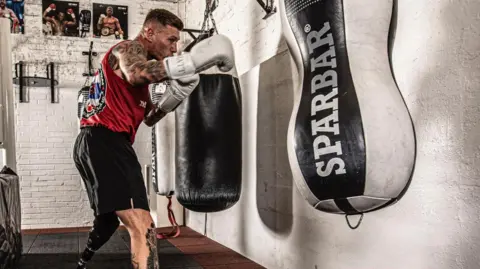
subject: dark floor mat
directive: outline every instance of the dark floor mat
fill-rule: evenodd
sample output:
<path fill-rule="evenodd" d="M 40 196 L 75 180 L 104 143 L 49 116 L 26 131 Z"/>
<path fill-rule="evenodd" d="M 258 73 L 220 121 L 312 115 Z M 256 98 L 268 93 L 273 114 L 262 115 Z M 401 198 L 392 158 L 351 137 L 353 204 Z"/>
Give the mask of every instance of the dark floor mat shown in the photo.
<path fill-rule="evenodd" d="M 86 243 L 88 239 L 88 232 L 79 232 L 52 234 L 24 235 L 26 241 L 28 246 L 24 250 L 24 255 L 21 260 L 18 269 L 38 269 L 42 268 L 55 269 L 62 269 L 75 268 L 81 252 L 83 252 Z M 130 242 L 130 237 L 127 231 L 118 229 L 115 233 L 105 245 L 99 250 L 88 264 L 88 269 L 131 269 Z M 167 240 L 157 240 L 158 255 L 161 268 L 166 269 L 203 269 L 194 260 L 175 247 Z"/>
<path fill-rule="evenodd" d="M 130 254 L 126 253 L 119 254 L 111 253 L 97 253 L 94 257 L 88 264 L 87 268 L 90 269 L 131 269 L 132 267 L 131 263 Z"/>
<path fill-rule="evenodd" d="M 186 255 L 178 249 L 172 246 L 173 247 L 163 247 L 158 249 L 159 262 L 162 268 L 181 268 L 196 267 L 201 268 L 197 262 L 189 256 Z"/>
<path fill-rule="evenodd" d="M 49 254 L 27 254 L 23 255 L 19 263 L 18 269 L 59 269 L 76 268 L 76 264 L 78 259 L 78 253 L 66 254 L 59 254 L 51 253 Z"/>
<path fill-rule="evenodd" d="M 127 254 L 127 258 L 128 257 L 130 252 L 129 248 L 125 242 L 120 235 L 116 232 L 105 244 L 105 245 L 96 252 L 96 256 L 102 256 L 98 254 L 102 254 L 112 253 L 116 254 Z M 88 232 L 83 232 L 79 233 L 79 248 L 80 254 L 84 249 L 89 236 Z"/>
<path fill-rule="evenodd" d="M 60 234 L 39 234 L 33 243 L 28 253 L 29 254 L 78 254 L 78 242 L 79 238 L 78 233 L 62 233 Z"/>
<path fill-rule="evenodd" d="M 25 234 L 27 235 L 22 235 L 22 243 L 23 247 L 22 252 L 24 253 L 28 253 L 28 252 L 32 246 L 38 234 Z"/>
<path fill-rule="evenodd" d="M 264 268 L 241 255 L 186 227 L 182 227 L 182 232 L 180 237 L 161 240 L 157 240 L 159 262 L 162 269 L 259 269 Z M 71 228 L 58 231 L 29 231 L 23 235 L 24 245 L 24 254 L 21 259 L 19 265 L 16 269 L 66 269 L 75 268 L 81 252 L 83 252 L 88 236 L 88 229 Z M 130 237 L 126 229 L 118 229 L 108 242 L 99 250 L 88 264 L 87 269 L 131 269 Z M 168 229 L 158 230 L 162 232 L 168 232 Z"/>

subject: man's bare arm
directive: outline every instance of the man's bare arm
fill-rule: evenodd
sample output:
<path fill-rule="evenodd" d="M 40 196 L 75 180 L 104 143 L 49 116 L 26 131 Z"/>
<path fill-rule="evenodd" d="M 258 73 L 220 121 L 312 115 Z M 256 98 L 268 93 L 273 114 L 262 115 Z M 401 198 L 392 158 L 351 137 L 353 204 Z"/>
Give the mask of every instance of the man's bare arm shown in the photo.
<path fill-rule="evenodd" d="M 116 29 L 120 32 L 118 33 L 123 34 L 123 31 L 120 24 L 118 19 L 116 19 L 115 21 Z"/>
<path fill-rule="evenodd" d="M 128 42 L 124 42 L 116 46 L 112 51 L 112 53 L 118 61 L 118 66 L 121 70 L 127 82 L 135 86 L 143 85 L 147 84 L 160 82 L 168 78 L 164 67 L 162 61 L 150 60 L 147 59 L 147 53 L 143 46 L 138 41 L 130 41 Z"/>
<path fill-rule="evenodd" d="M 12 20 L 16 22 L 17 23 L 19 22 L 17 17 L 13 10 L 9 9 L 10 15 L 12 18 Z"/>

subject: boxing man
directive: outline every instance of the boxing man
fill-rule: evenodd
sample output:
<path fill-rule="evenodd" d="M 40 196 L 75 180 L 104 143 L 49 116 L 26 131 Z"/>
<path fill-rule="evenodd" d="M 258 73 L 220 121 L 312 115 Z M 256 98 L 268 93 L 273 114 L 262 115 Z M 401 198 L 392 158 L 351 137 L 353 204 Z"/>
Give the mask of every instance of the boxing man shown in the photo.
<path fill-rule="evenodd" d="M 42 17 L 44 21 L 43 29 L 43 33 L 47 35 L 60 35 L 61 33 L 61 28 L 57 19 L 57 17 L 58 13 L 56 9 L 56 4 L 52 3 L 44 10 Z"/>
<path fill-rule="evenodd" d="M 158 268 L 155 227 L 150 212 L 141 167 L 132 146 L 137 130 L 142 122 L 151 127 L 168 113 L 172 111 L 195 89 L 199 82 L 199 72 L 215 65 L 225 72 L 233 68 L 233 51 L 231 42 L 220 34 L 200 42 L 189 52 L 176 56 L 179 31 L 183 29 L 183 23 L 175 14 L 163 9 L 154 9 L 148 13 L 138 36 L 131 41 L 122 41 L 108 50 L 102 61 L 90 90 L 80 122 L 81 130 L 74 144 L 73 159 L 85 185 L 89 199 L 95 218 L 85 249 L 78 263 L 78 268 L 86 268 L 86 264 L 100 247 L 108 241 L 119 225 L 119 219 L 124 223 L 131 237 L 131 261 L 134 268 L 144 269 Z M 157 103 L 153 104 L 150 100 L 148 84 L 161 82 L 170 79 L 170 86 Z"/>
<path fill-rule="evenodd" d="M 71 36 L 78 36 L 78 30 L 76 18 L 73 9 L 70 8 L 66 10 L 66 13 L 62 12 L 58 12 L 56 16 L 51 20 L 54 21 L 56 35 Z"/>
<path fill-rule="evenodd" d="M 9 18 L 11 21 L 11 26 L 12 32 L 16 26 L 17 24 L 18 26 L 19 21 L 13 10 L 10 9 L 6 7 L 6 0 L 0 0 L 0 17 L 7 18 Z"/>
<path fill-rule="evenodd" d="M 123 31 L 119 22 L 118 18 L 114 17 L 113 14 L 113 8 L 110 6 L 106 8 L 106 16 L 103 14 L 101 14 L 99 20 L 97 24 L 97 27 L 100 32 L 102 38 L 106 38 L 123 39 Z"/>
<path fill-rule="evenodd" d="M 20 28 L 22 27 L 23 27 L 24 21 L 23 23 L 24 17 L 23 11 L 24 7 L 24 0 L 12 0 L 10 6 L 13 11 L 18 19 L 19 23 L 18 23 Z M 7 0 L 7 7 L 9 6 Z"/>

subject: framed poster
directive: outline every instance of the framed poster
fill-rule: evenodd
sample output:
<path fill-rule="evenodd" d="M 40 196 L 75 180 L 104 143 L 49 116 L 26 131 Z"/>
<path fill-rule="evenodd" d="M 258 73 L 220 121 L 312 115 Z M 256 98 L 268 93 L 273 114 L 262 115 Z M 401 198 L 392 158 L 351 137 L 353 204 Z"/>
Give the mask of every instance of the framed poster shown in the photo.
<path fill-rule="evenodd" d="M 79 2 L 62 1 L 48 0 L 42 0 L 42 23 L 43 28 L 42 30 L 45 35 L 60 36 L 68 36 L 79 37 L 79 25 L 78 21 L 79 15 Z"/>
<path fill-rule="evenodd" d="M 128 39 L 128 6 L 123 6 L 107 4 L 93 3 L 93 14 L 92 19 L 93 37 L 104 39 Z"/>
<path fill-rule="evenodd" d="M 0 17 L 6 18 L 10 19 L 11 23 L 11 33 L 24 33 L 24 8 L 25 0 L 0 0 Z"/>

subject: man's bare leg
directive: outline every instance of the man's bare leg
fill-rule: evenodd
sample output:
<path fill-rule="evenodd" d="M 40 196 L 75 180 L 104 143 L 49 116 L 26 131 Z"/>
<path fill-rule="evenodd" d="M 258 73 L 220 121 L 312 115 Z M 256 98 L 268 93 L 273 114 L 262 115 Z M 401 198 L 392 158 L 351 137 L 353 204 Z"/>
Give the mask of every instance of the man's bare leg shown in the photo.
<path fill-rule="evenodd" d="M 130 235 L 131 241 L 131 252 L 132 264 L 134 269 L 159 269 L 156 233 L 153 220 L 149 212 L 142 209 L 129 209 L 116 212 L 119 217 L 126 227 Z"/>

